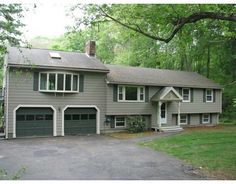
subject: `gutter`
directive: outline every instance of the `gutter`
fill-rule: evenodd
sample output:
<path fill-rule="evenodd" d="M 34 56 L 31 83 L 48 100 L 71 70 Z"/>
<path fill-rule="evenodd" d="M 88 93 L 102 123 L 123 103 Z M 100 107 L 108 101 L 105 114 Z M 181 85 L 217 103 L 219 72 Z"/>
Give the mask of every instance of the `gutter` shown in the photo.
<path fill-rule="evenodd" d="M 34 65 L 28 66 L 30 65 L 14 64 L 9 64 L 8 62 L 8 66 L 10 67 L 19 68 L 23 68 L 38 69 L 50 69 L 67 70 L 76 71 L 91 72 L 107 73 L 109 73 L 109 70 L 107 69 L 95 69 L 79 68 L 66 67 L 50 66 L 44 66 Z"/>
<path fill-rule="evenodd" d="M 204 89 L 202 88 L 217 89 L 222 89 L 220 90 L 224 89 L 220 86 L 202 86 L 186 85 L 177 85 L 173 84 L 173 85 L 168 84 L 164 84 L 148 83 L 143 83 L 127 82 L 122 82 L 110 81 L 106 79 L 107 84 L 111 84 L 126 85 L 137 85 L 152 86 L 170 87 L 182 87 L 195 88 Z"/>

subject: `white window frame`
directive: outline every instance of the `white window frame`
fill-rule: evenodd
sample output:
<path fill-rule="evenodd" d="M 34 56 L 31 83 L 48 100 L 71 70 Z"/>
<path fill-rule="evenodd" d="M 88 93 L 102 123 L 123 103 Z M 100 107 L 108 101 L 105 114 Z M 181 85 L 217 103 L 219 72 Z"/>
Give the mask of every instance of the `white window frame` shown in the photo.
<path fill-rule="evenodd" d="M 206 95 L 205 93 L 206 102 L 213 102 L 213 90 L 212 89 L 206 89 Z M 211 101 L 207 100 L 208 95 L 209 96 L 211 96 L 211 100 L 209 100 Z M 211 92 L 211 94 L 209 95 L 207 94 L 207 90 L 208 92 L 210 90 Z"/>
<path fill-rule="evenodd" d="M 74 73 L 62 72 L 39 72 L 39 82 L 38 84 L 40 93 L 41 92 L 51 92 L 68 93 L 79 93 L 79 74 Z M 48 87 L 49 79 L 49 74 L 55 74 L 55 90 L 49 90 L 49 85 Z M 57 90 L 58 76 L 58 74 L 63 74 L 63 90 Z M 71 75 L 71 90 L 65 90 L 65 87 L 66 75 Z M 46 90 L 41 89 L 41 74 L 46 74 L 47 76 L 46 86 Z M 73 76 L 77 76 L 77 91 L 73 90 Z"/>
<path fill-rule="evenodd" d="M 122 85 L 118 85 L 117 90 L 117 101 L 120 102 L 145 102 L 145 86 L 134 86 Z M 126 87 L 136 87 L 137 89 L 137 100 L 128 100 L 124 99 L 126 98 Z M 119 99 L 119 94 L 121 94 L 121 93 L 119 93 L 120 86 L 122 89 L 122 96 L 122 100 Z M 143 96 L 143 100 L 140 99 L 140 95 L 142 94 Z M 141 90 L 139 89 L 143 88 L 143 93 L 141 93 Z"/>
<path fill-rule="evenodd" d="M 182 94 L 183 102 L 190 102 L 191 92 L 190 88 L 182 88 Z M 184 90 L 188 90 L 189 91 L 188 96 L 188 100 L 184 100 Z"/>
<path fill-rule="evenodd" d="M 115 128 L 122 128 L 126 127 L 126 117 L 122 116 L 115 116 Z M 119 122 L 124 122 L 124 126 L 117 126 L 116 123 L 118 122 L 121 123 Z M 124 121 L 117 121 L 117 118 L 124 118 Z"/>
<path fill-rule="evenodd" d="M 202 124 L 209 124 L 210 122 L 210 114 L 203 114 L 202 117 Z M 205 120 L 204 116 L 208 116 L 207 120 L 208 119 L 207 123 L 206 121 L 205 123 L 204 118 Z"/>
<path fill-rule="evenodd" d="M 186 114 L 180 114 L 180 124 L 182 125 L 186 125 L 188 122 L 188 118 Z M 181 123 L 181 115 L 182 117 L 185 116 L 186 120 L 185 119 L 185 123 Z"/>

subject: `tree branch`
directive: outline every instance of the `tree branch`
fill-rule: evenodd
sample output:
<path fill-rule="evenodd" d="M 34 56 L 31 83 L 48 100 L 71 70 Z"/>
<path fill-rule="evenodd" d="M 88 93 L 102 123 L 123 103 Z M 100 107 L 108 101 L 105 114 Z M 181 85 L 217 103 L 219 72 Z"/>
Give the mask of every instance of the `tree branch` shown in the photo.
<path fill-rule="evenodd" d="M 172 23 L 174 26 L 174 28 L 170 35 L 166 38 L 161 37 L 148 33 L 143 30 L 138 26 L 134 27 L 123 22 L 122 22 L 119 20 L 106 13 L 101 7 L 99 7 L 100 11 L 104 14 L 102 15 L 121 25 L 129 29 L 139 33 L 147 37 L 158 41 L 162 41 L 166 43 L 170 42 L 179 31 L 187 24 L 195 23 L 198 21 L 205 19 L 220 20 L 236 22 L 236 13 L 227 15 L 225 13 L 207 12 L 201 12 L 195 13 L 187 17 L 183 17 L 175 19 Z"/>

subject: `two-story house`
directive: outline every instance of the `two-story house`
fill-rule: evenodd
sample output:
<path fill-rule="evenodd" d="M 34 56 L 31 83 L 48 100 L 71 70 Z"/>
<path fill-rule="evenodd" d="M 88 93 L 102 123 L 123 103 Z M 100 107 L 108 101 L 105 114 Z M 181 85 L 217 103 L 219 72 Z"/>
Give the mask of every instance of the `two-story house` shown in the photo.
<path fill-rule="evenodd" d="M 127 125 L 126 120 L 127 116 L 138 115 L 142 116 L 148 128 L 159 130 L 179 129 L 183 126 L 210 125 L 218 124 L 222 104 L 221 87 L 209 79 L 194 72 L 179 71 L 112 65 L 106 65 L 99 61 L 95 56 L 95 41 L 89 41 L 86 46 L 86 53 L 58 51 L 43 49 L 33 49 L 9 47 L 5 60 L 4 67 L 4 116 L 5 132 L 6 138 L 11 138 L 31 136 L 61 136 L 83 134 L 100 134 L 100 132 L 116 131 L 126 129 Z"/>

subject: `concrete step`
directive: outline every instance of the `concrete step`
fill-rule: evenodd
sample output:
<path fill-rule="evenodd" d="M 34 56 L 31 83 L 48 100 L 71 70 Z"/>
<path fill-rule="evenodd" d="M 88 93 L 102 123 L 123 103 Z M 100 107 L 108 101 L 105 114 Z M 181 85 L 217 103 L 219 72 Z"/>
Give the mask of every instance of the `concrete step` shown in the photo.
<path fill-rule="evenodd" d="M 167 127 L 162 127 L 161 126 L 160 131 L 167 132 L 172 132 L 183 131 L 183 128 L 178 126 L 169 126 Z"/>

